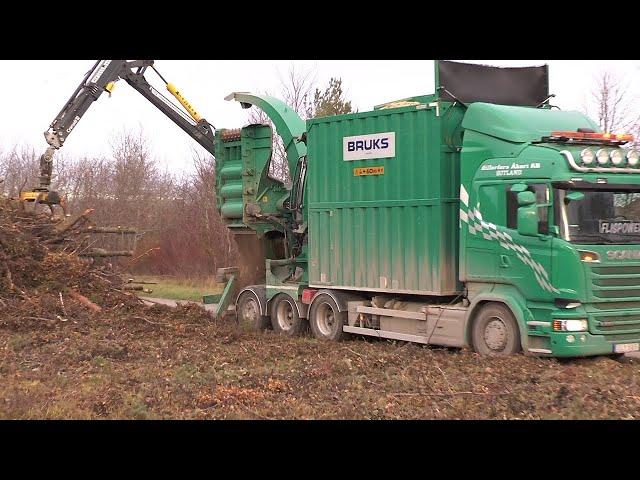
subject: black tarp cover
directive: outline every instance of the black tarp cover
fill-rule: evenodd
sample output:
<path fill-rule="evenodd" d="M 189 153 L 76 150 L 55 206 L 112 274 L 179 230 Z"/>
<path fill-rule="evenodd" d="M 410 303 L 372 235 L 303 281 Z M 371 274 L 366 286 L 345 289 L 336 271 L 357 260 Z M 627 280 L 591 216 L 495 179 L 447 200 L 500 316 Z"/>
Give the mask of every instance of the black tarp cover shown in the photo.
<path fill-rule="evenodd" d="M 455 101 L 451 94 L 464 103 L 482 102 L 516 106 L 537 106 L 549 96 L 548 75 L 548 66 L 516 67 L 505 68 L 474 64 L 437 60 L 436 65 L 438 72 L 436 88 L 445 87 L 439 90 L 440 99 L 444 101 Z"/>

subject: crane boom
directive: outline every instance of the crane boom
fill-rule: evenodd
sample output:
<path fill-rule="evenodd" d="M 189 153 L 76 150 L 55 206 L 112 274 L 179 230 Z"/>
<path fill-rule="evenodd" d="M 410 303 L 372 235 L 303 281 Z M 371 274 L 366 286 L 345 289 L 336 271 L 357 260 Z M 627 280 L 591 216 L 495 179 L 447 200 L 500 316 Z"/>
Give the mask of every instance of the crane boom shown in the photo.
<path fill-rule="evenodd" d="M 68 137 L 90 107 L 106 91 L 110 96 L 116 81 L 123 79 L 211 154 L 214 155 L 214 128 L 206 119 L 202 118 L 174 85 L 166 81 L 155 69 L 153 60 L 98 60 L 88 72 L 50 125 L 44 136 L 49 146 L 40 159 L 40 173 L 38 186 L 32 190 L 21 194 L 21 200 L 37 201 L 51 205 L 60 203 L 60 196 L 55 192 L 50 192 L 53 158 L 54 153 L 63 146 Z M 148 67 L 156 71 L 168 90 L 180 103 L 186 112 L 182 110 L 149 83 L 144 75 Z"/>

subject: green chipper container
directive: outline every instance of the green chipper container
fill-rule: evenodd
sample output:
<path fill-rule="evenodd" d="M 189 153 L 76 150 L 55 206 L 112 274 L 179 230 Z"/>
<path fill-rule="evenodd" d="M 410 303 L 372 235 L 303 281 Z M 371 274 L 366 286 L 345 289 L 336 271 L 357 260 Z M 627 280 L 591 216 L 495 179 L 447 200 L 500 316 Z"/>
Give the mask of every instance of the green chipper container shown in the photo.
<path fill-rule="evenodd" d="M 547 66 L 504 68 L 437 60 L 434 93 L 390 102 L 369 111 L 302 121 L 291 108 L 270 97 L 235 92 L 231 97 L 245 107 L 258 106 L 270 117 L 285 147 L 291 182 L 272 183 L 267 174 L 272 161 L 269 133 L 263 126 L 245 126 L 239 136 L 219 137 L 217 193 L 223 221 L 241 237 L 252 230 L 265 246 L 264 277 L 238 291 L 235 304 L 238 321 L 292 336 L 306 331 L 307 324 L 316 339 L 338 341 L 351 334 L 454 347 L 470 347 L 480 354 L 503 355 L 518 353 L 552 356 L 620 355 L 640 349 L 640 154 L 629 147 L 632 136 L 599 131 L 597 124 L 581 113 L 552 108 Z"/>
<path fill-rule="evenodd" d="M 423 98 L 418 101 L 404 101 L 399 108 L 381 108 L 370 112 L 315 119 L 308 122 L 308 166 L 307 186 L 309 221 L 309 281 L 311 286 L 378 292 L 388 292 L 430 295 L 450 295 L 460 291 L 457 273 L 459 157 L 456 147 L 448 144 L 460 114 L 455 109 L 442 113 L 442 105 L 425 103 Z"/>

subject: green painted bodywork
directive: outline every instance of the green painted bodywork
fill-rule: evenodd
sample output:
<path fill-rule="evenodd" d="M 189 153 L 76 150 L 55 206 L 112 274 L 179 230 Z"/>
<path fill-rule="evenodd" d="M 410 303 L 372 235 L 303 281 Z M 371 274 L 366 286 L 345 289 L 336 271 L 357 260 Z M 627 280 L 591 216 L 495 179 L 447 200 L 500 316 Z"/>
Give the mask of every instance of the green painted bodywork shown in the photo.
<path fill-rule="evenodd" d="M 268 176 L 268 167 L 271 157 L 272 132 L 270 127 L 265 125 L 253 125 L 242 128 L 239 141 L 221 141 L 226 131 L 222 129 L 216 132 L 217 155 L 216 160 L 216 191 L 217 203 L 222 219 L 229 228 L 250 228 L 261 234 L 274 230 L 281 230 L 280 227 L 264 219 L 264 215 L 277 214 L 281 209 L 282 202 L 288 195 L 286 188 L 279 182 Z"/>
<path fill-rule="evenodd" d="M 270 299 L 281 290 L 295 295 L 300 282 L 307 283 L 307 274 L 305 250 L 292 261 L 283 263 L 279 255 L 283 248 L 283 236 L 286 243 L 285 231 L 291 220 L 291 214 L 286 205 L 289 198 L 291 186 L 269 176 L 270 164 L 272 157 L 273 133 L 269 125 L 249 125 L 240 130 L 239 135 L 229 136 L 227 130 L 221 129 L 216 132 L 216 194 L 218 209 L 224 222 L 231 230 L 244 235 L 247 229 L 256 232 L 265 252 L 265 283 L 274 287 L 266 289 L 266 297 Z M 299 158 L 306 154 L 307 149 L 301 138 L 305 131 L 305 123 L 295 111 L 281 101 L 272 97 L 241 93 L 233 93 L 226 100 L 236 100 L 245 108 L 256 106 L 268 115 L 283 143 L 290 172 L 294 172 Z"/>
<path fill-rule="evenodd" d="M 202 296 L 202 303 L 206 305 L 219 303 L 223 295 L 224 294 L 221 293 L 217 294 L 206 294 Z"/>
<path fill-rule="evenodd" d="M 258 105 L 270 115 L 279 133 L 285 132 L 289 167 L 293 174 L 299 156 L 307 155 L 308 165 L 300 231 L 307 232 L 306 243 L 292 262 L 274 266 L 267 260 L 267 299 L 284 292 L 298 299 L 304 286 L 359 292 L 382 292 L 414 297 L 416 301 L 447 301 L 458 294 L 468 301 L 465 345 L 470 345 L 470 328 L 474 314 L 488 301 L 506 304 L 518 321 L 523 350 L 528 353 L 568 356 L 611 354 L 616 343 L 640 342 L 640 329 L 633 328 L 640 322 L 640 261 L 609 260 L 607 251 L 640 249 L 640 245 L 574 245 L 561 238 L 557 232 L 558 219 L 554 218 L 553 195 L 536 207 L 547 212 L 550 232 L 527 237 L 507 225 L 507 191 L 515 184 L 543 184 L 552 192 L 553 184 L 579 178 L 582 182 L 640 185 L 640 173 L 581 173 L 571 168 L 566 155 L 579 159 L 583 146 L 544 142 L 542 138 L 557 130 L 598 129 L 594 122 L 579 112 L 473 103 L 467 106 L 439 101 L 435 95 L 418 96 L 377 106 L 373 111 L 308 120 L 303 128 L 298 121 L 284 120 L 283 106 L 246 94 L 241 101 Z M 229 225 L 264 232 L 278 227 L 243 213 L 243 207 L 252 202 L 290 222 L 292 214 L 281 205 L 289 190 L 263 176 L 268 167 L 267 127 L 253 126 L 242 129 L 240 141 L 225 144 L 216 136 L 219 207 Z M 395 157 L 346 161 L 343 157 L 343 138 L 385 132 L 395 132 Z M 573 333 L 574 343 L 567 341 L 569 333 L 551 331 L 553 319 L 588 318 L 589 332 Z M 580 249 L 597 252 L 602 260 L 596 265 L 580 261 Z M 384 174 L 355 176 L 354 168 L 384 167 Z M 308 151 L 296 140 L 305 132 Z M 251 180 L 244 177 L 247 168 L 253 169 Z M 561 302 L 580 305 L 564 309 Z M 245 189 L 239 197 L 238 179 Z M 279 127 L 276 118 L 288 125 Z"/>
<path fill-rule="evenodd" d="M 532 237 L 519 235 L 516 229 L 506 227 L 506 189 L 517 183 L 551 185 L 576 179 L 595 184 L 604 179 L 610 184 L 640 185 L 640 173 L 583 173 L 573 170 L 561 151 L 569 152 L 577 160 L 583 147 L 539 142 L 555 130 L 576 130 L 581 127 L 600 131 L 592 121 L 580 113 L 482 104 L 471 104 L 462 125 L 466 127 L 461 155 L 461 185 L 468 193 L 468 204 L 460 203 L 461 212 L 480 211 L 484 225 L 480 231 L 470 232 L 469 225 L 478 225 L 478 221 L 461 221 L 459 277 L 468 285 L 472 283 L 484 286 L 469 296 L 473 305 L 488 301 L 501 301 L 509 305 L 519 321 L 523 350 L 550 351 L 553 356 L 572 356 L 612 354 L 614 343 L 640 342 L 640 329 L 624 329 L 624 323 L 602 329 L 600 321 L 619 322 L 625 318 L 640 318 L 640 298 L 628 294 L 640 295 L 640 263 L 607 260 L 606 251 L 637 249 L 638 245 L 594 245 L 582 246 L 569 243 L 553 232 Z M 563 318 L 588 318 L 589 332 L 552 332 L 552 320 Z M 589 265 L 580 260 L 579 249 L 600 253 L 601 263 Z M 630 287 L 598 287 L 598 281 L 612 277 L 628 283 Z M 581 305 L 576 308 L 557 308 L 555 299 L 572 300 Z M 549 198 L 547 209 L 550 225 L 557 225 L 559 220 L 554 218 L 553 198 Z M 492 231 L 509 235 L 510 239 L 496 238 Z M 529 321 L 549 323 L 545 325 L 527 325 Z M 534 134 L 525 132 L 529 121 Z M 567 342 L 567 335 L 574 335 L 574 343 Z M 528 255 L 523 255 L 522 248 L 527 249 Z M 535 271 L 543 268 L 546 274 Z"/>
<path fill-rule="evenodd" d="M 400 293 L 426 295 L 453 295 L 461 292 L 461 285 L 457 280 L 457 222 L 459 178 L 459 155 L 455 137 L 455 130 L 463 113 L 461 108 L 449 105 L 429 106 L 428 102 L 412 106 L 377 110 L 370 112 L 314 119 L 307 122 L 308 154 L 308 176 L 305 194 L 309 227 L 309 281 L 312 286 L 368 291 L 392 291 Z M 395 131 L 395 157 L 343 161 L 343 137 Z M 384 168 L 384 174 L 359 176 L 353 170 L 367 167 Z"/>
<path fill-rule="evenodd" d="M 216 316 L 218 316 L 226 311 L 229 306 L 235 299 L 233 295 L 236 281 L 236 275 L 232 273 L 229 277 L 221 294 L 203 295 L 203 304 L 212 304 L 217 303 Z"/>
<path fill-rule="evenodd" d="M 223 128 L 216 132 L 216 170 L 217 180 L 216 184 L 217 204 L 224 222 L 230 228 L 250 228 L 261 234 L 271 231 L 282 231 L 282 227 L 276 223 L 266 220 L 264 216 L 280 214 L 284 209 L 284 203 L 288 197 L 289 185 L 285 185 L 269 176 L 269 165 L 272 159 L 272 141 L 273 135 L 270 127 L 266 125 L 250 125 L 241 129 L 239 140 L 223 141 L 226 132 Z M 246 93 L 233 93 L 225 99 L 239 101 L 244 108 L 255 106 L 261 109 L 269 116 L 283 142 L 290 172 L 294 172 L 298 158 L 306 154 L 306 145 L 298 140 L 305 131 L 305 123 L 296 112 L 280 100 L 269 96 L 263 96 Z"/>
<path fill-rule="evenodd" d="M 256 106 L 266 113 L 273 123 L 278 134 L 282 139 L 285 150 L 290 171 L 294 171 L 298 159 L 306 154 L 306 145 L 299 140 L 306 130 L 305 122 L 300 117 L 295 110 L 277 98 L 263 95 L 256 95 L 248 93 L 234 93 L 225 98 L 228 100 L 236 100 L 245 108 Z"/>
<path fill-rule="evenodd" d="M 538 141 L 544 136 L 548 135 L 553 131 L 574 131 L 578 128 L 584 127 L 598 130 L 598 126 L 580 112 L 530 108 L 490 104 L 478 102 L 470 105 L 465 115 L 462 125 L 463 129 L 482 133 L 508 142 L 521 143 Z"/>

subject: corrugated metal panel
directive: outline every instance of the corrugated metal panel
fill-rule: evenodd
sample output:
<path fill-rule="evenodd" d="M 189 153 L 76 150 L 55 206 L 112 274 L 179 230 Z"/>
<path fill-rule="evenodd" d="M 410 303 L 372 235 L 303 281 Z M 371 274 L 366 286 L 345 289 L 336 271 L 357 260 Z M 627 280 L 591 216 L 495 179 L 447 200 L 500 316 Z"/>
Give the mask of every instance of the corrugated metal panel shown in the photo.
<path fill-rule="evenodd" d="M 424 294 L 451 294 L 460 290 L 457 282 L 458 196 L 458 154 L 443 143 L 442 117 L 436 116 L 436 108 L 398 108 L 309 121 L 308 131 L 309 161 L 306 193 L 309 211 L 309 272 L 311 285 Z M 343 156 L 343 137 L 395 131 L 396 156 L 391 158 L 344 161 Z M 355 176 L 353 169 L 361 167 L 384 167 L 384 174 L 375 176 Z"/>

